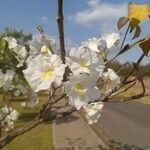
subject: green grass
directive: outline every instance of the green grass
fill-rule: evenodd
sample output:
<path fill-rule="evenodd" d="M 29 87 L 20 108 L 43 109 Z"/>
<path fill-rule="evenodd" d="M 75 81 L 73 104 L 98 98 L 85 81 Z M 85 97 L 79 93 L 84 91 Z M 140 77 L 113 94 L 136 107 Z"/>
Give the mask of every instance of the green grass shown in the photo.
<path fill-rule="evenodd" d="M 24 134 L 16 138 L 10 143 L 5 147 L 1 150 L 52 150 L 52 132 L 51 123 L 44 124 L 38 125 L 38 126 Z M 41 96 L 40 99 L 40 103 L 36 106 L 35 107 L 30 109 L 28 108 L 24 108 L 21 106 L 21 102 L 23 101 L 17 100 L 19 101 L 12 102 L 12 107 L 18 111 L 20 115 L 18 121 L 16 122 L 16 126 L 20 126 L 26 123 L 31 120 L 36 116 L 42 105 L 42 104 L 46 102 L 47 98 L 46 96 Z M 1 98 L 0 99 L 0 106 L 2 103 L 4 104 Z"/>
<path fill-rule="evenodd" d="M 28 132 L 23 135 L 22 135 L 18 137 L 4 148 L 2 149 L 5 150 L 52 150 L 52 134 L 51 125 L 49 124 L 45 125 L 44 124 L 40 125 Z"/>

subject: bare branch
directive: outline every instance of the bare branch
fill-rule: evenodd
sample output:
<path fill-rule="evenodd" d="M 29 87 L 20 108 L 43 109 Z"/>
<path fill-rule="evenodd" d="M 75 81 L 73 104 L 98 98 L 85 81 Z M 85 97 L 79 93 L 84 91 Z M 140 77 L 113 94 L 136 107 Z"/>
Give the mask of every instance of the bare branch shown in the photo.
<path fill-rule="evenodd" d="M 21 135 L 35 127 L 43 122 L 43 119 L 35 118 L 35 119 L 24 126 L 16 129 L 10 133 L 6 136 L 0 139 L 0 148 L 1 148 L 8 144 L 9 143 L 15 138 L 20 135 Z"/>
<path fill-rule="evenodd" d="M 134 67 L 131 72 L 130 72 L 128 76 L 127 76 L 122 80 L 120 84 L 119 84 L 114 88 L 107 94 L 106 93 L 105 97 L 101 98 L 99 98 L 93 101 L 94 102 L 102 101 L 103 102 L 108 102 L 110 97 L 122 87 L 127 84 L 126 82 L 131 75 L 133 74 L 136 69 Z M 133 65 L 138 66 L 143 59 L 145 55 L 144 52 L 139 58 L 135 64 Z M 140 80 L 140 81 L 143 87 L 144 82 L 143 84 L 143 81 Z M 139 94 L 142 95 L 144 94 Z M 137 95 L 136 97 L 138 97 Z M 144 92 L 144 89 L 143 90 Z"/>
<path fill-rule="evenodd" d="M 55 100 L 51 101 L 49 100 L 47 104 L 45 104 L 38 115 L 33 120 L 21 127 L 17 128 L 4 137 L 3 136 L 0 140 L 0 148 L 4 147 L 6 145 L 12 141 L 12 140 L 20 135 L 24 134 L 25 133 L 38 125 L 46 121 L 45 119 L 45 115 L 47 111 L 51 108 L 51 105 L 57 102 L 62 99 L 62 98 L 66 96 L 66 94 L 62 93 L 64 94 L 62 94 L 59 96 L 53 99 Z M 57 118 L 51 118 L 53 120 Z M 67 115 L 69 115 L 68 113 Z"/>
<path fill-rule="evenodd" d="M 64 36 L 64 31 L 63 18 L 64 20 L 63 13 L 63 0 L 58 0 L 58 11 L 56 21 L 57 19 L 57 23 L 59 35 L 60 49 L 61 54 L 61 58 L 63 62 L 64 64 L 65 62 L 65 57 L 66 53 L 65 49 Z"/>
<path fill-rule="evenodd" d="M 133 100 L 142 98 L 145 94 L 145 90 L 146 92 L 145 87 L 143 80 L 141 79 L 138 80 L 140 81 L 142 88 L 142 92 L 139 94 L 128 97 L 121 99 L 108 101 L 111 102 L 121 102 L 132 101 Z"/>
<path fill-rule="evenodd" d="M 134 82 L 126 88 L 114 95 L 112 96 L 116 96 L 121 94 L 127 91 L 131 88 L 137 83 L 135 82 Z"/>

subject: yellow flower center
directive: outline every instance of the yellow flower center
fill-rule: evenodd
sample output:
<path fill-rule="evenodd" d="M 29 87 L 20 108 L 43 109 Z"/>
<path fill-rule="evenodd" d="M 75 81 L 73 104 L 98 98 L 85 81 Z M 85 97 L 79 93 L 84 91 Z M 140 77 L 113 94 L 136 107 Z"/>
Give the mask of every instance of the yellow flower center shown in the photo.
<path fill-rule="evenodd" d="M 42 54 L 47 54 L 49 50 L 47 47 L 48 46 L 42 46 L 41 51 Z"/>
<path fill-rule="evenodd" d="M 54 76 L 54 71 L 50 70 L 44 72 L 42 72 L 40 78 L 41 76 L 41 79 L 49 78 L 53 76 Z"/>
<path fill-rule="evenodd" d="M 80 93 L 82 94 L 86 91 L 85 90 L 84 86 L 79 83 L 78 82 L 75 86 L 75 90 Z"/>
<path fill-rule="evenodd" d="M 89 69 L 89 66 L 91 65 L 87 64 L 80 64 L 80 68 L 83 69 Z"/>

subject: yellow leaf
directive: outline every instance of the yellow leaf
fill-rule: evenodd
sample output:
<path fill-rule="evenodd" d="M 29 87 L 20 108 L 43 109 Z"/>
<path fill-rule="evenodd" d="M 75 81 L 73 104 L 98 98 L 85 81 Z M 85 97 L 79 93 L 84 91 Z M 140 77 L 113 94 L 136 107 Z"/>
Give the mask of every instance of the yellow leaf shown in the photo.
<path fill-rule="evenodd" d="M 145 20 L 150 14 L 149 6 L 146 4 L 141 4 L 129 3 L 128 6 L 128 17 L 130 20 L 135 19 L 140 21 L 141 22 Z"/>

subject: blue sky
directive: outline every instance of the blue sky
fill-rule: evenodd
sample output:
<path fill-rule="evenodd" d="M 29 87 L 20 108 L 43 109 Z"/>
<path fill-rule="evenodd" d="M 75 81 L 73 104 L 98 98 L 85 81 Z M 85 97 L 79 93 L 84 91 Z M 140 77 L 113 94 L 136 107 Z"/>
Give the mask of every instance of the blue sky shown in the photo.
<path fill-rule="evenodd" d="M 65 34 L 66 40 L 68 47 L 74 46 L 87 39 L 95 36 L 99 36 L 101 32 L 117 32 L 116 23 L 117 19 L 122 16 L 127 14 L 127 8 L 128 0 L 64 0 L 64 6 L 65 28 Z M 0 11 L 1 9 L 0 18 L 0 31 L 7 27 L 17 28 L 18 29 L 22 29 L 26 32 L 30 32 L 36 34 L 36 25 L 42 25 L 47 33 L 52 36 L 57 37 L 57 31 L 55 17 L 56 19 L 57 0 L 0 0 Z M 150 20 L 149 20 L 141 26 L 145 29 L 144 30 L 143 35 L 149 33 L 150 33 L 150 29 L 149 24 L 150 24 Z M 146 3 L 150 5 L 150 0 L 133 0 L 132 2 L 142 3 Z M 131 53 L 131 60 L 135 59 L 140 53 L 136 51 Z M 125 55 L 127 56 L 121 57 L 121 60 L 127 60 L 129 55 Z"/>

